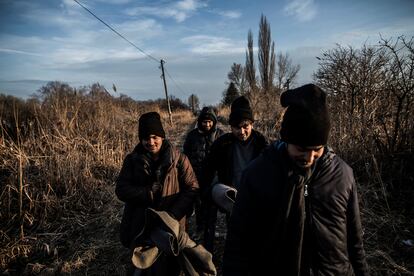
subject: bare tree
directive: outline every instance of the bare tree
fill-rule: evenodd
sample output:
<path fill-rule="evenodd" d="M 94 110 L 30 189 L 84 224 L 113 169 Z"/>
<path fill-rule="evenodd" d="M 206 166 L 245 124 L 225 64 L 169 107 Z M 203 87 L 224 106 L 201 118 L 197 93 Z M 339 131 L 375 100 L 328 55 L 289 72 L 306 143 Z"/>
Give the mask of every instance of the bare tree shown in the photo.
<path fill-rule="evenodd" d="M 299 64 L 293 65 L 291 59 L 288 54 L 279 53 L 277 56 L 277 65 L 275 74 L 277 83 L 276 82 L 276 87 L 278 91 L 282 91 L 285 86 L 290 83 L 290 84 L 294 83 L 297 78 L 299 70 L 300 70 L 300 66 Z"/>
<path fill-rule="evenodd" d="M 318 58 L 320 67 L 315 74 L 316 80 L 330 92 L 329 96 L 333 116 L 336 122 L 334 140 L 341 149 L 346 145 L 362 145 L 361 150 L 387 153 L 391 153 L 412 146 L 413 134 L 413 124 L 410 118 L 413 112 L 414 88 L 413 74 L 414 68 L 413 39 L 407 41 L 404 37 L 400 37 L 394 42 L 382 38 L 379 45 L 369 47 L 365 45 L 360 49 L 349 47 L 345 48 L 338 45 L 335 49 L 325 52 Z"/>
<path fill-rule="evenodd" d="M 195 94 L 191 94 L 188 99 L 188 104 L 192 112 L 195 114 L 199 108 L 199 99 Z"/>
<path fill-rule="evenodd" d="M 280 90 L 274 84 L 276 69 L 275 43 L 271 40 L 271 32 L 270 25 L 264 15 L 262 15 L 259 25 L 258 48 L 258 61 L 259 59 L 258 69 L 260 73 L 260 82 L 256 77 L 253 47 L 253 35 L 250 29 L 248 33 L 248 42 L 246 54 L 245 74 L 248 85 L 247 97 L 248 96 L 257 118 L 256 125 L 269 126 L 270 129 L 274 130 L 274 123 L 279 116 L 280 109 L 282 108 L 278 106 L 270 111 L 268 107 L 269 103 L 278 103 L 279 93 L 275 92 Z M 290 62 L 286 73 L 294 79 L 299 71 L 300 66 L 292 66 Z"/>
<path fill-rule="evenodd" d="M 222 104 L 226 106 L 230 106 L 231 104 L 236 98 L 240 96 L 239 92 L 235 86 L 236 85 L 232 82 L 231 82 L 228 87 L 224 92 L 223 90 L 223 95 Z"/>
<path fill-rule="evenodd" d="M 248 48 L 246 52 L 246 63 L 245 68 L 246 78 L 249 88 L 249 92 L 257 91 L 256 90 L 257 86 L 256 77 L 256 72 L 254 60 L 253 41 L 253 35 L 251 30 L 249 30 L 248 35 Z"/>
<path fill-rule="evenodd" d="M 259 33 L 258 44 L 259 48 L 258 52 L 259 66 L 261 85 L 263 92 L 268 92 L 272 90 L 273 86 L 273 80 L 275 72 L 275 63 L 274 44 L 271 40 L 271 31 L 269 23 L 267 21 L 266 17 L 262 14 L 259 26 Z"/>
<path fill-rule="evenodd" d="M 243 66 L 241 64 L 233 63 L 232 67 L 231 65 L 231 69 L 228 73 L 227 76 L 230 82 L 233 82 L 235 86 L 242 95 L 246 93 L 247 89 L 247 84 L 245 70 Z"/>
<path fill-rule="evenodd" d="M 385 39 L 381 37 L 380 46 L 385 49 L 387 57 L 389 61 L 386 66 L 386 73 L 387 81 L 385 84 L 386 90 L 392 95 L 392 99 L 394 104 L 391 108 L 394 113 L 391 123 L 391 128 L 386 129 L 387 133 L 388 145 L 391 151 L 403 148 L 405 144 L 412 143 L 413 137 L 413 122 L 412 118 L 414 95 L 414 37 L 408 40 L 403 36 L 399 36 L 394 43 L 391 39 Z"/>
<path fill-rule="evenodd" d="M 321 57 L 317 57 L 319 61 L 319 68 L 316 73 L 315 76 L 320 85 L 326 88 L 329 92 L 330 101 L 333 119 L 337 122 L 334 127 L 331 141 L 336 147 L 345 151 L 345 147 L 352 145 L 366 145 L 366 149 L 372 147 L 364 142 L 373 139 L 366 139 L 374 136 L 375 130 L 369 133 L 363 125 L 370 125 L 374 124 L 377 104 L 375 102 L 381 86 L 381 73 L 382 67 L 385 62 L 383 55 L 375 50 L 374 48 L 365 46 L 360 50 L 349 47 L 345 48 L 337 44 L 337 48 L 324 52 Z"/>

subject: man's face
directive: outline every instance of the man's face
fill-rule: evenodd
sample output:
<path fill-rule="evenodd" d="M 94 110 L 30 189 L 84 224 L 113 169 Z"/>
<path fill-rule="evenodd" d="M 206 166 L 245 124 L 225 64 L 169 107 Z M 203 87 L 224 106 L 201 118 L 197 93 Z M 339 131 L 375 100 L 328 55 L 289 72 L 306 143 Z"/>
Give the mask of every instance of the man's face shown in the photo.
<path fill-rule="evenodd" d="M 208 119 L 201 121 L 201 127 L 203 132 L 208 132 L 213 126 L 214 122 L 211 120 Z"/>
<path fill-rule="evenodd" d="M 151 135 L 141 140 L 141 142 L 144 148 L 153 155 L 157 155 L 160 151 L 163 142 L 163 138 L 159 136 L 153 135 Z"/>
<path fill-rule="evenodd" d="M 242 142 L 247 140 L 250 136 L 252 132 L 253 123 L 249 120 L 244 120 L 236 126 L 231 126 L 231 130 L 233 134 L 238 140 L 242 141 Z"/>
<path fill-rule="evenodd" d="M 324 147 L 322 145 L 318 146 L 304 147 L 292 144 L 288 144 L 287 149 L 289 157 L 291 158 L 298 167 L 305 169 L 310 168 L 319 157 L 321 157 L 324 151 Z"/>

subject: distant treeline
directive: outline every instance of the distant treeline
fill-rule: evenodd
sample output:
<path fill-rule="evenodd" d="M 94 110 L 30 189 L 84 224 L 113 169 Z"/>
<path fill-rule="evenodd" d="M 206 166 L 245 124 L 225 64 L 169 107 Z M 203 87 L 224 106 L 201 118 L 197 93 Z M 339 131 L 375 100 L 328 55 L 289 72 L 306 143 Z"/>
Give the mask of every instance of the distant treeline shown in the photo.
<path fill-rule="evenodd" d="M 168 111 L 167 100 L 160 98 L 153 100 L 147 100 L 143 101 L 135 100 L 124 94 L 117 96 L 111 95 L 106 88 L 98 83 L 79 88 L 74 88 L 63 82 L 55 81 L 48 83 L 39 89 L 26 100 L 9 95 L 0 94 L 0 138 L 8 137 L 15 140 L 19 134 L 26 134 L 31 126 L 39 122 L 39 116 L 46 112 L 49 120 L 56 119 L 56 124 L 60 124 L 64 121 L 73 119 L 76 114 L 78 116 L 84 113 L 84 109 L 92 113 L 95 111 L 94 105 L 102 105 L 104 104 L 118 107 L 125 111 L 136 112 L 148 110 Z M 169 100 L 172 111 L 188 110 L 191 108 L 180 99 L 174 96 L 170 96 Z M 89 117 L 94 115 L 89 113 Z"/>

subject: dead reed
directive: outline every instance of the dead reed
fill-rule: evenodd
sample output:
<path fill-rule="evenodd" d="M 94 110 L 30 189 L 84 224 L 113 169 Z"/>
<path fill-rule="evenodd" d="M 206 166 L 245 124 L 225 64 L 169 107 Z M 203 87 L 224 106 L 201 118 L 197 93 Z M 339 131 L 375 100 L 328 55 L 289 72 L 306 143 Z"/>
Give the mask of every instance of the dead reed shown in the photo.
<path fill-rule="evenodd" d="M 127 98 L 114 98 L 105 94 L 74 91 L 66 88 L 65 93 L 58 93 L 60 87 L 55 84 L 53 92 L 43 96 L 42 100 L 22 102 L 17 99 L 0 98 L 0 205 L 0 271 L 5 273 L 29 275 L 33 274 L 110 275 L 124 275 L 127 268 L 129 253 L 123 249 L 119 242 L 118 235 L 122 204 L 114 196 L 114 181 L 125 156 L 137 143 L 137 119 L 144 111 L 160 111 L 169 140 L 180 147 L 188 130 L 194 127 L 195 117 L 188 111 L 173 111 L 173 125 L 169 124 L 168 114 L 155 105 L 141 105 Z M 383 155 L 361 149 L 352 139 L 362 133 L 355 128 L 340 132 L 334 129 L 331 142 L 334 147 L 353 167 L 357 178 L 360 196 L 366 248 L 372 275 L 414 275 L 414 249 L 408 243 L 413 240 L 414 211 L 412 202 L 413 160 L 411 151 L 396 152 L 391 155 Z M 281 113 L 276 109 L 264 119 L 261 114 L 268 112 L 267 108 L 257 114 L 256 128 L 270 137 L 277 138 Z M 219 109 L 218 113 L 221 123 L 227 127 L 229 109 Z"/>

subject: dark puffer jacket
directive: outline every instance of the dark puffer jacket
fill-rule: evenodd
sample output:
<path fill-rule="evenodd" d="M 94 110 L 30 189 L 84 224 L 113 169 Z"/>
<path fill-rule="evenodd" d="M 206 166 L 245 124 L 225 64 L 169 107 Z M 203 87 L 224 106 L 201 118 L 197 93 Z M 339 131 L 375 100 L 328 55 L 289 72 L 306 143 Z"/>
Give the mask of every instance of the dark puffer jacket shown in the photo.
<path fill-rule="evenodd" d="M 116 187 L 115 192 L 118 198 L 126 203 L 121 223 L 121 241 L 124 246 L 130 248 L 131 243 L 136 235 L 141 231 L 144 226 L 145 220 L 145 210 L 149 207 L 161 211 L 166 211 L 179 221 L 184 228 L 185 224 L 185 215 L 191 211 L 193 203 L 198 193 L 199 186 L 197 180 L 190 163 L 187 157 L 176 148 L 170 144 L 169 140 L 164 140 L 161 150 L 158 169 L 161 171 L 160 182 L 162 185 L 161 198 L 154 201 L 151 189 L 154 179 L 154 175 L 152 161 L 141 144 L 137 145 L 132 153 L 128 154 L 125 159 L 121 170 L 116 182 Z"/>
<path fill-rule="evenodd" d="M 183 152 L 186 154 L 190 161 L 198 179 L 201 180 L 203 173 L 203 167 L 206 156 L 209 154 L 211 146 L 215 140 L 219 137 L 224 134 L 223 130 L 217 127 L 217 118 L 214 112 L 211 108 L 203 108 L 199 116 L 198 121 L 198 127 L 190 131 L 187 136 L 183 146 Z M 213 120 L 213 126 L 210 131 L 206 133 L 201 131 L 201 119 L 206 118 Z"/>
<path fill-rule="evenodd" d="M 269 146 L 262 155 L 253 161 L 245 170 L 232 215 L 226 242 L 224 255 L 223 272 L 225 276 L 239 275 L 268 275 L 266 272 L 276 275 L 305 275 L 310 273 L 304 273 L 304 266 L 300 267 L 300 258 L 310 258 L 314 271 L 314 275 L 368 275 L 363 244 L 362 233 L 356 186 L 352 170 L 344 161 L 326 148 L 324 154 L 317 162 L 311 177 L 300 189 L 298 204 L 290 203 L 288 199 L 298 189 L 289 177 L 292 173 L 292 166 L 286 150 L 286 144 L 278 142 Z M 292 217 L 297 218 L 302 217 L 304 222 L 302 227 L 288 219 Z M 306 246 L 302 246 L 302 241 L 295 238 L 301 235 L 303 229 L 305 231 L 304 238 Z M 302 204 L 303 209 L 297 208 Z"/>

